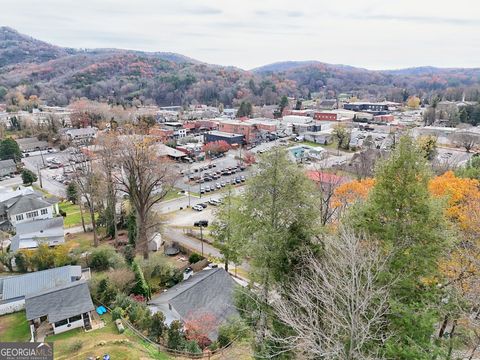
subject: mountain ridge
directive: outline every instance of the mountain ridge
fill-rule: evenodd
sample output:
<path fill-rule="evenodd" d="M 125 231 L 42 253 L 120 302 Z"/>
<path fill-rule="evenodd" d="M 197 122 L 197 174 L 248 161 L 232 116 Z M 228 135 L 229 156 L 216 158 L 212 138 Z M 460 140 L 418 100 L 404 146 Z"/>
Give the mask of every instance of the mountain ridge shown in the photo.
<path fill-rule="evenodd" d="M 181 105 L 196 101 L 213 104 L 221 102 L 229 106 L 246 100 L 258 105 L 275 104 L 282 95 L 307 98 L 314 92 L 323 92 L 325 97 L 331 97 L 340 92 L 348 92 L 360 98 L 402 100 L 407 93 L 425 97 L 434 92 L 455 90 L 478 89 L 480 84 L 480 69 L 421 67 L 391 70 L 370 70 L 349 65 L 329 64 L 315 60 L 278 62 L 247 70 L 229 66 L 209 64 L 177 53 L 159 51 L 155 52 L 106 48 L 98 49 L 78 49 L 59 47 L 23 34 L 9 27 L 0 27 L 0 86 L 11 92 L 21 85 L 25 95 L 37 95 L 49 103 L 64 105 L 77 98 L 85 97 L 94 100 L 121 103 L 129 103 L 136 99 L 144 103 L 155 103 L 161 105 Z"/>

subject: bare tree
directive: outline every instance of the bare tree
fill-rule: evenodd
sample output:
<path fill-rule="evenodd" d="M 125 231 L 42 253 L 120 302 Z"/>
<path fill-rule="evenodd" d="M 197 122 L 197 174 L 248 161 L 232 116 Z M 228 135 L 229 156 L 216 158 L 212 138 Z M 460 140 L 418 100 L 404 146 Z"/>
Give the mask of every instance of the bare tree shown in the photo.
<path fill-rule="evenodd" d="M 462 147 L 469 153 L 471 149 L 475 147 L 478 141 L 478 135 L 470 133 L 466 131 L 462 131 L 455 133 L 453 136 L 453 141 L 457 146 Z"/>
<path fill-rule="evenodd" d="M 76 163 L 73 178 L 79 193 L 79 205 L 81 208 L 84 201 L 89 212 L 94 238 L 94 247 L 98 246 L 99 244 L 95 214 L 100 197 L 101 192 L 102 194 L 100 177 L 98 171 L 94 169 L 94 165 L 92 159 L 87 157 L 81 152 L 79 147 L 77 147 L 74 157 Z"/>
<path fill-rule="evenodd" d="M 388 310 L 388 285 L 380 285 L 380 274 L 385 268 L 386 261 L 377 245 L 357 236 L 348 230 L 342 229 L 340 237 L 328 237 L 325 241 L 324 255 L 321 259 L 309 252 L 305 257 L 305 270 L 285 289 L 277 289 L 281 295 L 272 304 L 279 320 L 291 328 L 295 334 L 285 338 L 276 340 L 284 344 L 287 349 L 292 350 L 308 359 L 337 359 L 348 360 L 377 359 L 381 358 L 377 351 L 387 336 L 385 317 Z"/>
<path fill-rule="evenodd" d="M 114 178 L 119 185 L 119 189 L 123 191 L 129 195 L 131 204 L 135 208 L 137 229 L 136 250 L 142 252 L 145 259 L 149 257 L 148 246 L 148 231 L 151 226 L 157 224 L 150 224 L 153 219 L 152 209 L 155 204 L 161 201 L 172 187 L 177 176 L 172 166 L 171 161 L 164 156 L 159 156 L 158 148 L 147 136 L 133 136 L 123 137 L 119 147 L 120 149 L 118 159 L 122 172 L 114 174 Z"/>
<path fill-rule="evenodd" d="M 107 211 L 111 213 L 115 243 L 118 244 L 118 235 L 117 220 L 116 203 L 117 191 L 113 175 L 114 167 L 117 162 L 118 146 L 118 139 L 116 135 L 112 133 L 107 133 L 98 136 L 96 143 L 98 150 L 99 160 L 102 166 L 107 191 L 106 204 Z"/>
<path fill-rule="evenodd" d="M 327 172 L 320 166 L 316 166 L 315 169 L 310 172 L 310 177 L 314 180 L 317 191 L 315 203 L 319 211 L 321 224 L 324 226 L 336 217 L 338 208 L 334 206 L 332 200 L 335 194 L 335 190 L 343 181 L 343 177 Z"/>

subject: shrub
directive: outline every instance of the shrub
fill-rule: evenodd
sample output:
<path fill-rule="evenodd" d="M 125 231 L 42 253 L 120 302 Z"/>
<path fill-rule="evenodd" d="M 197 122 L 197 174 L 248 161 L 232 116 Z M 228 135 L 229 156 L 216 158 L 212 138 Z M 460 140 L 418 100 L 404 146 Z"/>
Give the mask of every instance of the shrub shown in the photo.
<path fill-rule="evenodd" d="M 208 347 L 212 352 L 216 351 L 219 347 L 219 345 L 218 341 L 213 341 Z"/>
<path fill-rule="evenodd" d="M 84 343 L 80 340 L 76 340 L 71 344 L 70 344 L 68 348 L 69 352 L 77 352 L 82 348 L 83 344 Z"/>
<path fill-rule="evenodd" d="M 60 144 L 59 149 L 60 151 L 64 151 L 66 149 L 66 145 L 64 144 Z"/>
<path fill-rule="evenodd" d="M 19 272 L 28 272 L 32 265 L 31 262 L 31 258 L 30 254 L 25 251 L 18 251 L 14 256 L 15 264 Z"/>
<path fill-rule="evenodd" d="M 107 276 L 112 285 L 116 288 L 118 292 L 129 293 L 133 286 L 135 277 L 133 272 L 128 268 L 116 268 L 118 269 L 113 269 L 108 272 Z"/>
<path fill-rule="evenodd" d="M 149 335 L 153 340 L 158 342 L 162 337 L 164 333 L 166 328 L 165 321 L 165 317 L 163 313 L 161 312 L 157 312 L 152 315 L 149 331 Z"/>
<path fill-rule="evenodd" d="M 194 354 L 201 354 L 202 352 L 202 351 L 199 345 L 196 341 L 192 340 L 190 341 L 186 341 L 184 346 L 184 350 L 189 353 Z"/>
<path fill-rule="evenodd" d="M 65 218 L 67 215 L 67 214 L 63 209 L 59 209 L 59 214 L 63 217 Z"/>
<path fill-rule="evenodd" d="M 124 254 L 125 260 L 130 266 L 133 262 L 136 254 L 134 245 L 128 244 L 124 249 Z"/>
<path fill-rule="evenodd" d="M 186 342 L 184 335 L 182 331 L 182 324 L 178 320 L 174 320 L 170 325 L 168 329 L 167 335 L 167 347 L 171 349 L 177 350 L 181 350 L 184 346 Z"/>
<path fill-rule="evenodd" d="M 120 266 L 123 262 L 122 257 L 118 254 L 116 252 L 112 247 L 106 246 L 104 247 L 100 247 L 93 250 L 90 255 L 87 262 L 89 267 L 97 271 L 102 271 L 106 270 L 110 268 L 115 268 Z"/>
<path fill-rule="evenodd" d="M 123 309 L 117 306 L 111 311 L 112 319 L 114 320 L 121 319 L 123 317 L 124 313 Z"/>
<path fill-rule="evenodd" d="M 192 253 L 189 257 L 189 263 L 193 264 L 204 259 L 200 254 L 196 253 Z"/>
<path fill-rule="evenodd" d="M 234 340 L 241 339 L 247 335 L 247 326 L 243 320 L 237 316 L 228 319 L 227 322 L 220 326 L 218 332 L 218 340 L 220 347 L 224 347 Z"/>

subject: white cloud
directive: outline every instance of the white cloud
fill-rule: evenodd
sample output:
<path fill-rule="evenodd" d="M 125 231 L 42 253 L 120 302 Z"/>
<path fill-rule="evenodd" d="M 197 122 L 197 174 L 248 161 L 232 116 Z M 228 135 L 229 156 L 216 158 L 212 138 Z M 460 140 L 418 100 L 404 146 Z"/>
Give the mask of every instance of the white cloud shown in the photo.
<path fill-rule="evenodd" d="M 366 0 L 362 1 L 344 0 L 329 1 L 321 0 L 303 0 L 294 2 L 283 0 L 183 0 L 179 1 L 155 0 L 25 0 L 3 1 L 0 13 L 0 25 L 8 25 L 22 32 L 58 45 L 73 47 L 116 47 L 152 51 L 167 51 L 180 53 L 206 62 L 250 68 L 272 62 L 286 60 L 318 60 L 331 63 L 341 63 L 374 69 L 395 68 L 425 65 L 470 67 L 479 66 L 480 52 L 480 5 L 474 0 L 459 0 L 452 2 L 433 0 L 406 0 L 398 1 Z"/>

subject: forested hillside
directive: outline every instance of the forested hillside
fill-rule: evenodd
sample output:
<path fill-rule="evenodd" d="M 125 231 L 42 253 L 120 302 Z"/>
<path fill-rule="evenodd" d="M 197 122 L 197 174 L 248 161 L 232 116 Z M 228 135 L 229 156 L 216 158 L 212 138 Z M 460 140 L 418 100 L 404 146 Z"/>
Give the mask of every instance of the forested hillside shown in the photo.
<path fill-rule="evenodd" d="M 283 95 L 307 98 L 313 93 L 320 92 L 326 97 L 333 97 L 342 92 L 348 92 L 360 99 L 403 101 L 408 94 L 415 94 L 427 98 L 434 93 L 439 93 L 445 97 L 459 100 L 465 91 L 468 100 L 479 100 L 480 69 L 439 69 L 427 67 L 390 71 L 374 71 L 342 65 L 331 65 L 315 61 L 276 63 L 249 71 L 236 68 L 207 64 L 178 54 L 157 52 L 153 53 L 113 49 L 76 50 L 58 47 L 21 34 L 10 28 L 0 27 L 0 100 L 19 87 L 25 96 L 35 95 L 50 104 L 65 105 L 75 99 L 83 97 L 95 100 L 121 104 L 132 102 L 135 98 L 145 104 L 180 105 L 196 102 L 212 104 L 236 105 L 244 99 L 258 105 L 273 104 Z"/>

